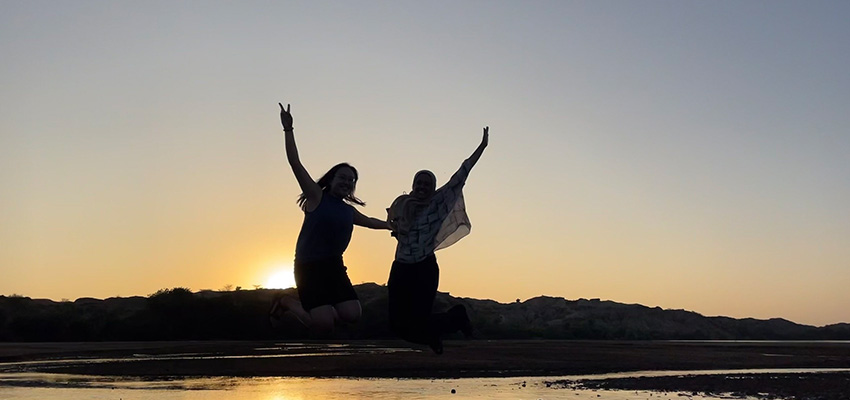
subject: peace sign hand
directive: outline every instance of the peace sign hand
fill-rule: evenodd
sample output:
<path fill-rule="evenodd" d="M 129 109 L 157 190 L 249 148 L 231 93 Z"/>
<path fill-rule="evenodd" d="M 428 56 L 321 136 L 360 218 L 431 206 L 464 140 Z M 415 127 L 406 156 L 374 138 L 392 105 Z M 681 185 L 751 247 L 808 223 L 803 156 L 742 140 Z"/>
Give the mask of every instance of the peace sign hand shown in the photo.
<path fill-rule="evenodd" d="M 281 102 L 279 104 L 281 109 L 280 114 L 281 121 L 284 131 L 289 131 L 293 130 L 293 118 L 290 112 L 290 106 L 288 103 L 285 110 Z"/>

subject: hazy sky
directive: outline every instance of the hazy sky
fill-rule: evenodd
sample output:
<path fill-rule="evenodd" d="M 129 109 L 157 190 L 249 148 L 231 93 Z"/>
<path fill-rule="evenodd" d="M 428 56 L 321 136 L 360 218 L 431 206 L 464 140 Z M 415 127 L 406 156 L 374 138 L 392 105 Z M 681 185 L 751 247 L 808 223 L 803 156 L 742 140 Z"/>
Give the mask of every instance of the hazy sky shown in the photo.
<path fill-rule="evenodd" d="M 414 171 L 429 167 L 443 184 L 480 142 L 482 126 L 490 125 L 490 145 L 467 181 L 465 196 L 473 228 L 470 236 L 438 254 L 442 290 L 457 296 L 511 301 L 543 295 L 571 298 L 597 298 L 735 317 L 782 318 L 815 326 L 850 321 L 850 59 L 850 2 L 844 1 L 374 1 L 342 2 L 86 1 L 68 2 L 3 0 L 0 9 L 0 293 L 51 299 L 143 295 L 178 285 L 196 290 L 265 285 L 273 273 L 290 268 L 302 214 L 294 201 L 300 191 L 285 158 L 277 102 L 290 103 L 302 162 L 316 179 L 335 163 L 349 161 L 360 170 L 357 195 L 368 203 L 363 212 L 383 219 L 387 205 L 410 186 Z M 386 282 L 396 243 L 386 232 L 357 228 L 345 257 L 353 283 Z"/>

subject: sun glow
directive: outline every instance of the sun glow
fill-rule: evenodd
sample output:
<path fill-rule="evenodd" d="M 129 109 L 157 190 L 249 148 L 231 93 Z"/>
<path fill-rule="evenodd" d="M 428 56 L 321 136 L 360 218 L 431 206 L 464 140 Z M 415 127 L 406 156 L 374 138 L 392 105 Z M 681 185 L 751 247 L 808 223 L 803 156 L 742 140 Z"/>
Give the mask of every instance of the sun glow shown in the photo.
<path fill-rule="evenodd" d="M 295 286 L 293 271 L 291 267 L 280 267 L 273 272 L 266 281 L 264 287 L 270 289 L 283 289 L 293 287 Z"/>

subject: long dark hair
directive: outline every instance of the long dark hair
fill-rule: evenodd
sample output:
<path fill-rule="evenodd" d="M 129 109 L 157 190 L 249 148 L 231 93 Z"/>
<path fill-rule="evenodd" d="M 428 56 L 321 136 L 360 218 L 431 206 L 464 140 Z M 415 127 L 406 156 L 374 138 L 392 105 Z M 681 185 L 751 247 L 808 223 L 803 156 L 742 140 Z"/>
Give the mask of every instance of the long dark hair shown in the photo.
<path fill-rule="evenodd" d="M 356 183 L 359 178 L 356 168 L 347 163 L 341 163 L 334 166 L 320 178 L 317 182 L 323 192 L 327 192 L 330 188 L 330 184 L 339 168 L 347 167 L 353 171 L 355 180 L 355 184 L 351 192 L 343 199 L 350 203 L 356 204 L 361 206 L 365 206 L 365 202 L 353 195 L 356 188 Z M 305 194 L 302 193 L 298 196 L 297 203 L 303 210 L 303 205 L 306 200 Z"/>

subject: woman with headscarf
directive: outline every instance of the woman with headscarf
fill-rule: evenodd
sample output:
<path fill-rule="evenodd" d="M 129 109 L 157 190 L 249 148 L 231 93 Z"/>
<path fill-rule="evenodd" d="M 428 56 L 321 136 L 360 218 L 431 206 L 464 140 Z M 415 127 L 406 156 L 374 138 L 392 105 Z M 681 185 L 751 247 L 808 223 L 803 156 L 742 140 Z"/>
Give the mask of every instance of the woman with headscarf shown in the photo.
<path fill-rule="evenodd" d="M 356 322 L 362 314 L 361 305 L 348 276 L 343 261 L 343 253 L 349 244 L 354 225 L 375 229 L 389 229 L 387 222 L 364 215 L 354 208 L 352 204 L 363 206 L 364 202 L 353 195 L 358 178 L 357 170 L 345 162 L 333 167 L 317 181 L 313 180 L 300 161 L 294 137 L 293 120 L 288 104 L 285 110 L 281 104 L 280 116 L 284 132 L 287 159 L 302 191 L 297 200 L 305 215 L 297 241 L 295 254 L 294 273 L 299 299 L 284 296 L 274 301 L 270 315 L 272 319 L 279 319 L 284 312 L 290 311 L 316 335 L 327 336 L 333 333 L 335 321 Z"/>
<path fill-rule="evenodd" d="M 445 185 L 436 190 L 436 177 L 431 171 L 423 170 L 415 174 L 410 194 L 399 196 L 388 210 L 388 220 L 398 243 L 388 282 L 390 328 L 400 337 L 410 342 L 427 345 L 438 354 L 443 353 L 442 335 L 462 331 L 466 337 L 471 336 L 471 324 L 465 309 L 462 305 L 456 305 L 445 312 L 431 313 L 439 282 L 439 269 L 434 252 L 449 246 L 468 234 L 471 227 L 465 208 L 462 191 L 469 173 L 480 157 L 488 144 L 488 127 L 484 127 L 482 140 L 477 148 Z"/>

